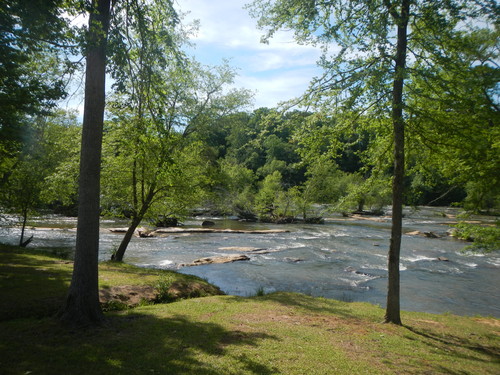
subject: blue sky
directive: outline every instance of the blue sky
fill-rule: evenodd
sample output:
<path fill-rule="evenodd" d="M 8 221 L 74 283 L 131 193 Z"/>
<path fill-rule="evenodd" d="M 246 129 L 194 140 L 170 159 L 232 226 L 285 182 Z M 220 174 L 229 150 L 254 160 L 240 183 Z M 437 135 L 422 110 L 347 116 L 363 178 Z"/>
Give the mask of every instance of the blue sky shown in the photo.
<path fill-rule="evenodd" d="M 278 103 L 300 96 L 307 88 L 312 78 L 321 74 L 321 70 L 315 65 L 321 54 L 319 48 L 297 44 L 294 40 L 291 32 L 278 32 L 268 44 L 259 43 L 264 31 L 257 29 L 257 20 L 252 18 L 244 7 L 252 0 L 175 0 L 174 3 L 179 12 L 186 13 L 183 23 L 188 24 L 197 19 L 200 24 L 198 32 L 190 39 L 196 46 L 191 52 L 200 63 L 208 65 L 221 65 L 225 59 L 237 71 L 238 75 L 235 80 L 234 87 L 248 89 L 255 93 L 253 108 L 265 107 L 274 108 Z M 81 117 L 83 113 L 83 97 L 79 91 L 61 104 L 62 108 L 76 108 Z M 86 23 L 86 17 L 79 17 L 75 22 Z M 107 86 L 112 85 L 108 79 Z"/>
<path fill-rule="evenodd" d="M 192 40 L 197 45 L 193 52 L 197 60 L 204 64 L 217 65 L 222 63 L 224 59 L 228 59 L 231 66 L 236 67 L 239 75 L 235 81 L 235 87 L 250 89 L 255 92 L 255 98 L 254 107 L 275 107 L 278 103 L 301 95 L 306 89 L 312 78 L 320 74 L 320 70 L 315 66 L 320 54 L 320 50 L 311 46 L 301 46 L 294 42 L 292 32 L 280 32 L 267 44 L 259 43 L 263 31 L 256 28 L 257 20 L 250 17 L 248 11 L 242 8 L 251 0 L 176 0 L 176 6 L 183 12 L 189 12 L 185 18 L 186 23 L 198 18 L 200 25 L 199 31 Z"/>

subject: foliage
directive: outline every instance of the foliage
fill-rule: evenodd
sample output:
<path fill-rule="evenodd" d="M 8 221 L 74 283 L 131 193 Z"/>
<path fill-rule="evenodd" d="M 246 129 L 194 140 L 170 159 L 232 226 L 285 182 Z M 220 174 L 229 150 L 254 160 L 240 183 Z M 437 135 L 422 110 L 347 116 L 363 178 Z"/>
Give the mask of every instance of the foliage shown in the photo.
<path fill-rule="evenodd" d="M 460 238 L 460 239 L 474 242 L 470 245 L 465 247 L 464 251 L 470 250 L 483 252 L 500 251 L 500 223 L 498 220 L 494 226 L 485 226 L 469 223 L 462 221 L 458 223 L 453 231 L 455 237 Z"/>
<path fill-rule="evenodd" d="M 470 26 L 476 20 L 484 21 L 490 19 L 498 25 L 498 16 L 500 9 L 496 3 L 488 1 L 469 2 L 464 0 L 446 1 L 417 1 L 405 0 L 355 1 L 339 0 L 324 2 L 288 0 L 255 0 L 250 6 L 252 15 L 258 19 L 259 26 L 266 29 L 263 41 L 268 41 L 279 29 L 290 29 L 299 43 L 322 46 L 323 54 L 319 64 L 325 72 L 322 76 L 313 80 L 309 89 L 299 101 L 329 114 L 343 113 L 348 123 L 355 124 L 357 119 L 364 115 L 392 124 L 387 138 L 393 145 L 392 192 L 392 220 L 388 267 L 389 275 L 386 321 L 401 324 L 399 304 L 399 263 L 402 229 L 402 210 L 404 201 L 405 175 L 405 132 L 412 119 L 412 107 L 408 106 L 413 93 L 408 89 L 413 81 L 420 79 L 429 80 L 438 85 L 443 82 L 437 74 L 425 74 L 431 71 L 450 71 L 448 63 L 457 59 L 456 50 L 449 42 L 464 34 L 470 34 L 474 28 Z M 447 108 L 440 107 L 446 113 Z"/>
<path fill-rule="evenodd" d="M 420 175 L 429 179 L 446 180 L 451 186 L 459 187 L 468 194 L 464 206 L 471 211 L 498 207 L 500 194 L 498 181 L 500 163 L 498 146 L 500 113 L 498 99 L 498 84 L 500 72 L 496 63 L 498 56 L 498 30 L 478 29 L 469 33 L 457 32 L 452 39 L 443 38 L 442 43 L 450 55 L 444 62 L 432 66 L 422 63 L 414 67 L 421 73 L 411 83 L 410 88 L 412 95 L 409 104 L 412 118 L 409 139 L 414 167 Z"/>
<path fill-rule="evenodd" d="M 157 290 L 158 294 L 156 300 L 160 303 L 172 302 L 177 298 L 170 293 L 170 288 L 175 281 L 176 278 L 173 275 L 169 274 L 163 276 L 159 278 L 155 285 L 155 289 Z"/>
<path fill-rule="evenodd" d="M 211 165 L 202 141 L 207 132 L 206 128 L 213 126 L 222 115 L 228 114 L 247 104 L 249 97 L 247 90 L 226 90 L 226 86 L 233 82 L 234 70 L 226 64 L 214 67 L 205 67 L 184 55 L 183 48 L 191 31 L 183 27 L 171 1 L 157 0 L 151 2 L 139 1 L 124 2 L 115 9 L 115 24 L 110 36 L 112 51 L 114 85 L 117 91 L 110 108 L 111 120 L 107 127 L 104 165 L 103 169 L 104 201 L 109 209 L 120 212 L 131 218 L 131 223 L 113 259 L 121 261 L 135 229 L 146 216 L 181 216 L 186 214 L 187 210 L 202 200 L 206 185 L 210 182 Z"/>
<path fill-rule="evenodd" d="M 0 3 L 0 88 L 0 159 L 0 179 L 11 171 L 12 161 L 8 160 L 14 158 L 22 147 L 23 135 L 26 131 L 26 123 L 33 121 L 38 116 L 44 116 L 55 106 L 58 100 L 66 95 L 66 81 L 80 64 L 70 57 L 77 53 L 78 30 L 70 25 L 70 17 L 63 17 L 63 13 L 74 15 L 79 9 L 78 1 L 56 0 L 45 1 L 41 0 L 7 0 Z"/>
<path fill-rule="evenodd" d="M 217 185 L 216 196 L 220 207 L 222 207 L 224 212 L 234 212 L 243 218 L 254 218 L 253 205 L 256 177 L 253 171 L 228 159 L 223 159 L 219 161 L 220 167 L 220 180 Z"/>
<path fill-rule="evenodd" d="M 60 111 L 51 116 L 40 116 L 25 124 L 24 139 L 24 146 L 13 161 L 9 174 L 5 178 L 4 185 L 0 195 L 0 203 L 6 212 L 19 214 L 23 227 L 20 243 L 23 242 L 24 227 L 29 215 L 44 207 L 61 199 L 60 195 L 53 193 L 58 189 L 54 183 L 55 176 L 59 174 L 60 168 L 72 158 L 72 153 L 79 151 L 76 144 L 79 130 L 76 124 L 76 119 L 74 115 Z"/>

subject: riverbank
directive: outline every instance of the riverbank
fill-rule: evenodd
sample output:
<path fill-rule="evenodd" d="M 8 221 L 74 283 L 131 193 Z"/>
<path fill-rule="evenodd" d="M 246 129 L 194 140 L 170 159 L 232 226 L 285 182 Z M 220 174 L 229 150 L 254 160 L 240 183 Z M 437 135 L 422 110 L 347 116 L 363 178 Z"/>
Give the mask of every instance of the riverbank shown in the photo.
<path fill-rule="evenodd" d="M 89 374 L 142 374 L 146 373 L 193 374 L 392 374 L 396 373 L 415 374 L 427 373 L 438 374 L 460 373 L 475 374 L 497 374 L 500 370 L 500 320 L 491 318 L 402 312 L 404 327 L 382 324 L 383 309 L 367 303 L 350 303 L 292 293 L 276 293 L 246 298 L 231 296 L 209 296 L 202 298 L 179 299 L 174 303 L 153 304 L 143 301 L 134 307 L 106 305 L 107 322 L 103 327 L 83 332 L 68 331 L 51 317 L 58 302 L 64 296 L 70 277 L 72 264 L 65 260 L 5 246 L 0 246 L 0 285 L 2 318 L 0 322 L 0 373 L 5 374 Z M 100 287 L 104 289 L 127 285 L 158 286 L 185 277 L 172 272 L 106 263 L 100 263 Z M 189 278 L 187 283 L 204 283 L 198 278 Z"/>
<path fill-rule="evenodd" d="M 357 217 L 346 218 L 339 215 L 328 218 L 323 225 L 245 223 L 223 218 L 210 218 L 216 224 L 210 228 L 203 228 L 202 224 L 207 218 L 188 219 L 179 230 L 192 232 L 164 233 L 142 238 L 134 236 L 125 255 L 125 262 L 144 268 L 164 269 L 197 276 L 217 286 L 227 295 L 252 296 L 258 289 L 268 293 L 286 291 L 346 301 L 367 302 L 377 305 L 385 306 L 387 283 L 387 253 L 390 235 L 390 221 L 363 220 Z M 500 252 L 484 254 L 463 251 L 467 243 L 447 236 L 450 220 L 461 211 L 453 208 L 427 208 L 416 210 L 405 209 L 405 213 L 400 264 L 401 274 L 401 306 L 403 310 L 436 313 L 450 312 L 454 314 L 470 316 L 480 315 L 500 318 Z M 27 236 L 35 236 L 29 247 L 45 248 L 72 256 L 77 233 L 72 226 L 77 224 L 75 219 L 56 216 L 43 216 L 32 222 Z M 107 219 L 101 222 L 99 261 L 107 261 L 120 244 L 124 234 L 111 232 L 111 228 L 123 228 L 127 221 Z M 20 232 L 17 227 L 0 227 L 0 236 L 5 243 L 18 244 Z M 492 218 L 473 217 L 488 224 Z M 232 261 L 237 259 L 246 260 L 223 264 L 215 264 L 221 261 Z"/>

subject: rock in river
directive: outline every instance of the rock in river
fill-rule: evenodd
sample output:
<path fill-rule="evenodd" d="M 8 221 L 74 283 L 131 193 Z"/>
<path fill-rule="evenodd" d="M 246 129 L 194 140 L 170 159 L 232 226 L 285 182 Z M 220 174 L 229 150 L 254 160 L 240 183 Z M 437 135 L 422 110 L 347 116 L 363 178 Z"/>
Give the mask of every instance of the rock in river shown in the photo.
<path fill-rule="evenodd" d="M 195 260 L 191 263 L 187 264 L 182 264 L 179 266 L 193 266 L 209 264 L 216 264 L 229 263 L 237 261 L 242 261 L 251 260 L 248 256 L 240 254 L 232 254 L 234 255 L 222 256 L 210 257 L 202 258 Z"/>

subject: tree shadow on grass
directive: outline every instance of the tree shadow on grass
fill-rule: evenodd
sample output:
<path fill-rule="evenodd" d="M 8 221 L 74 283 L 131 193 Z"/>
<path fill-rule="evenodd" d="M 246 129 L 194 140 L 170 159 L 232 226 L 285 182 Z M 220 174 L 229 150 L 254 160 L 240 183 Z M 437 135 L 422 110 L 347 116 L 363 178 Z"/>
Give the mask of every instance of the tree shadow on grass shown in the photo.
<path fill-rule="evenodd" d="M 460 336 L 448 334 L 438 334 L 429 329 L 418 328 L 405 325 L 404 327 L 419 337 L 421 342 L 431 347 L 433 351 L 439 351 L 444 355 L 451 358 L 453 364 L 453 358 L 458 359 L 458 358 L 470 361 L 475 361 L 487 363 L 500 363 L 500 348 L 497 346 L 482 345 L 473 341 L 473 340 L 464 336 Z M 440 373 L 461 374 L 465 372 L 457 372 L 448 368 L 440 367 Z M 411 336 L 405 336 L 409 339 L 413 339 Z M 494 334 L 492 334 L 492 339 L 495 339 Z"/>
<path fill-rule="evenodd" d="M 337 301 L 332 299 L 323 299 L 316 297 L 312 297 L 304 294 L 284 292 L 276 292 L 278 293 L 273 293 L 260 297 L 254 297 L 260 299 L 273 301 L 286 306 L 297 308 L 310 313 L 321 314 L 329 314 L 348 319 L 354 319 L 358 320 L 360 316 L 355 316 L 352 311 L 348 306 L 346 302 Z"/>
<path fill-rule="evenodd" d="M 0 368 L 4 369 L 6 374 L 22 373 L 51 374 L 61 373 L 82 374 L 186 374 L 215 375 L 257 374 L 261 375 L 276 374 L 277 370 L 251 357 L 246 350 L 258 346 L 262 340 L 279 340 L 263 332 L 248 332 L 228 329 L 219 324 L 194 320 L 184 315 L 175 315 L 163 318 L 145 313 L 130 313 L 126 315 L 110 317 L 106 326 L 88 331 L 69 332 L 53 321 L 40 327 L 34 327 L 15 334 L 7 328 L 7 337 L 12 339 L 0 346 Z"/>
<path fill-rule="evenodd" d="M 15 318 L 35 317 L 39 318 L 50 315 L 55 314 L 62 305 L 71 279 L 72 267 L 67 261 L 56 258 L 36 258 L 28 257 L 20 253 L 10 253 L 2 252 L 0 260 L 0 321 Z M 54 267 L 56 263 L 61 263 L 61 267 Z"/>

